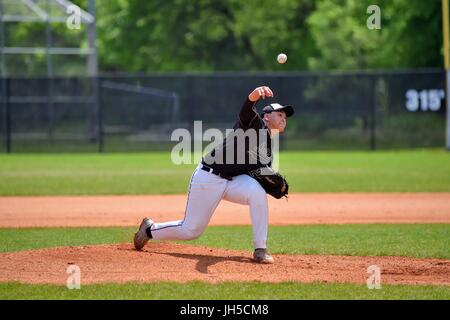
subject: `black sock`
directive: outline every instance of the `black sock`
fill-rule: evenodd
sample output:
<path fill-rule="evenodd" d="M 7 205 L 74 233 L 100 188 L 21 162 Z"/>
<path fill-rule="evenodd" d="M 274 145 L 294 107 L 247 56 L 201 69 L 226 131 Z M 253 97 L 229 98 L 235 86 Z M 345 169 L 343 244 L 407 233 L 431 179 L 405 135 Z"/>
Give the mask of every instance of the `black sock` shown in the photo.
<path fill-rule="evenodd" d="M 146 233 L 149 238 L 152 239 L 151 228 L 152 227 L 149 227 L 146 229 Z"/>

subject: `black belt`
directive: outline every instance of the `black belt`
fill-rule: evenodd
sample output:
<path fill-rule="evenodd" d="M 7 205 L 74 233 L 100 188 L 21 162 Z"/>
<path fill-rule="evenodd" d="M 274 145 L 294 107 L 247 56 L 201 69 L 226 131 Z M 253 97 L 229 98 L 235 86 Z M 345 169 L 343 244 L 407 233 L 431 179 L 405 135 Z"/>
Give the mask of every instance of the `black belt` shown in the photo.
<path fill-rule="evenodd" d="M 212 168 L 207 166 L 202 163 L 201 165 L 201 169 L 208 172 L 216 175 L 227 180 L 232 180 L 232 177 L 225 175 Z"/>

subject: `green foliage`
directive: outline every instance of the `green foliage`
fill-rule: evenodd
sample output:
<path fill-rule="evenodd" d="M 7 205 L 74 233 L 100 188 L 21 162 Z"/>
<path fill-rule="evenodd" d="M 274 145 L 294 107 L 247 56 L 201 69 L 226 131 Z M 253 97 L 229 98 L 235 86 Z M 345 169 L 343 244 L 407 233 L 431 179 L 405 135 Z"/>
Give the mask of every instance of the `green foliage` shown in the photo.
<path fill-rule="evenodd" d="M 405 146 L 405 141 L 409 141 L 412 148 L 419 140 L 424 147 L 438 144 L 445 145 L 445 137 L 442 128 L 445 128 L 446 119 L 440 115 L 435 113 L 430 113 L 422 114 L 419 119 L 415 114 L 408 113 L 410 114 L 396 115 L 390 115 L 384 118 L 380 126 L 376 129 L 377 133 L 377 143 L 385 148 L 388 147 Z"/>
<path fill-rule="evenodd" d="M 398 68 L 437 67 L 442 66 L 441 43 L 441 1 L 405 0 L 392 1 L 386 0 L 378 2 L 381 12 L 381 30 L 370 30 L 365 26 L 369 15 L 366 11 L 371 1 L 350 0 L 332 1 L 292 0 L 244 1 L 234 0 L 170 1 L 155 1 L 137 0 L 132 2 L 104 0 L 98 3 L 99 23 L 99 43 L 102 69 L 106 71 L 125 71 L 142 72 L 165 71 L 258 70 L 297 70 Z M 287 52 L 289 62 L 282 66 L 274 61 L 278 52 Z"/>
<path fill-rule="evenodd" d="M 103 72 L 165 72 L 170 71 L 271 70 L 275 71 L 336 69 L 345 70 L 359 69 L 437 67 L 442 66 L 441 1 L 405 0 L 381 0 L 376 3 L 381 9 L 381 30 L 370 30 L 366 27 L 367 7 L 373 3 L 369 0 L 341 0 L 337 1 L 321 0 L 269 0 L 263 1 L 217 0 L 184 1 L 146 0 L 96 0 L 96 6 L 100 68 Z M 6 30 L 7 44 L 11 46 L 30 45 L 45 47 L 45 23 L 11 23 Z M 46 74 L 46 56 L 17 55 L 8 58 L 7 63 L 9 74 Z M 87 43 L 85 28 L 78 31 L 69 30 L 64 23 L 53 24 L 54 46 L 66 45 L 85 47 Z M 55 62 L 56 74 L 84 74 L 83 61 L 71 58 Z M 280 66 L 275 59 L 279 52 L 288 53 L 288 63 Z M 87 0 L 72 0 L 86 10 Z"/>
<path fill-rule="evenodd" d="M 295 69 L 306 69 L 307 57 L 314 53 L 314 46 L 305 26 L 306 17 L 314 8 L 314 1 L 308 0 L 262 1 L 264 2 L 231 0 L 173 1 L 156 0 L 116 1 L 99 1 L 98 12 L 99 45 L 102 69 L 112 71 L 150 72 L 157 71 L 263 70 L 281 69 L 275 59 L 279 52 L 286 51 L 292 58 L 288 68 Z"/>
<path fill-rule="evenodd" d="M 317 9 L 307 18 L 314 42 L 319 52 L 318 56 L 311 57 L 309 63 L 310 69 L 339 69 L 343 70 L 385 68 L 401 68 L 438 67 L 442 66 L 441 44 L 442 42 L 441 1 L 407 0 L 383 0 L 376 3 L 381 8 L 381 29 L 369 30 L 366 25 L 366 20 L 371 15 L 366 13 L 367 8 L 374 1 L 366 0 L 350 0 L 332 1 L 322 0 L 317 2 Z"/>
<path fill-rule="evenodd" d="M 370 30 L 366 27 L 367 7 L 373 3 L 369 0 L 342 0 L 338 1 L 290 0 L 247 1 L 233 0 L 168 1 L 162 0 L 97 0 L 97 12 L 98 46 L 100 58 L 100 70 L 108 72 L 121 71 L 126 72 L 252 70 L 304 70 L 341 69 L 442 67 L 441 1 L 405 0 L 381 0 L 376 3 L 381 9 L 381 30 Z M 25 23 L 10 23 L 6 31 L 7 44 L 11 46 L 36 46 L 45 47 L 45 23 Z M 46 56 L 19 55 L 8 57 L 8 74 L 46 74 Z M 64 45 L 85 47 L 87 43 L 85 30 L 69 30 L 64 23 L 52 25 L 54 46 Z M 70 57 L 56 62 L 56 74 L 83 74 L 83 61 Z M 280 66 L 274 59 L 279 52 L 288 53 L 288 63 Z M 86 10 L 87 0 L 72 0 Z"/>
<path fill-rule="evenodd" d="M 47 48 L 47 27 L 51 32 L 51 47 L 60 47 L 83 48 L 87 47 L 86 25 L 81 25 L 79 29 L 68 29 L 65 22 L 53 22 L 48 24 L 44 21 L 26 21 L 22 22 L 10 22 L 4 24 L 5 42 L 5 46 L 10 47 L 22 47 Z M 47 67 L 48 57 L 44 52 L 37 54 L 23 54 L 5 55 L 6 75 L 19 76 L 28 76 L 47 75 Z M 53 69 L 54 75 L 64 75 L 68 76 L 85 75 L 86 61 L 85 57 L 73 55 L 66 56 L 60 55 L 51 55 Z M 53 17 L 66 17 L 66 11 L 51 1 L 41 1 L 34 2 Z M 6 5 L 5 12 L 20 15 L 36 17 L 38 16 L 26 7 L 24 3 L 18 1 L 14 6 Z M 77 0 L 73 2 L 87 9 L 87 0 Z"/>

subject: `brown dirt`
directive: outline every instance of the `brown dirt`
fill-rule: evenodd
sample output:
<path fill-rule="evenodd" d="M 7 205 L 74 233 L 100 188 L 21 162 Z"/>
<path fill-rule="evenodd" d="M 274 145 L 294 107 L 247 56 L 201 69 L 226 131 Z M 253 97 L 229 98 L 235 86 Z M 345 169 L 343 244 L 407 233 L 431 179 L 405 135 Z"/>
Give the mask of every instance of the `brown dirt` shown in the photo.
<path fill-rule="evenodd" d="M 134 251 L 131 244 L 67 247 L 0 254 L 0 282 L 13 281 L 38 284 L 47 283 L 65 285 L 67 280 L 67 267 L 73 263 L 81 268 L 81 284 L 166 281 L 185 282 L 196 280 L 214 283 L 226 281 L 239 281 L 282 282 L 286 281 L 307 282 L 343 282 L 365 284 L 369 275 L 366 269 L 373 264 L 381 268 L 381 284 L 421 284 L 450 285 L 450 260 L 430 259 L 415 259 L 403 257 L 367 257 L 345 256 L 293 255 L 274 255 L 276 263 L 272 265 L 260 265 L 251 261 L 249 252 L 182 245 L 166 242 L 151 243 L 141 252 Z"/>
<path fill-rule="evenodd" d="M 291 281 L 310 282 L 314 281 L 364 283 L 368 277 L 367 268 L 371 265 L 377 265 L 381 268 L 382 284 L 425 284 L 450 285 L 450 260 L 428 259 L 417 259 L 402 257 L 367 257 L 300 255 L 275 255 L 276 263 L 272 265 L 260 265 L 253 263 L 249 252 L 198 247 L 161 242 L 148 245 L 143 253 L 133 250 L 131 244 L 70 247 L 37 250 L 0 254 L 0 282 L 15 281 L 30 283 L 44 283 L 65 284 L 67 277 L 66 270 L 69 264 L 77 264 L 82 270 L 82 284 L 94 283 L 172 281 L 183 282 L 197 280 L 215 283 L 225 281 L 255 281 L 272 282 Z M 269 198 L 270 225 L 307 224 L 388 223 L 450 223 L 450 193 L 302 193 L 290 195 L 289 202 Z M 136 226 L 145 215 L 157 221 L 183 219 L 186 195 L 164 195 L 159 196 L 22 197 L 0 197 L 0 227 L 111 226 Z M 210 225 L 234 225 L 251 224 L 247 207 L 222 201 L 212 219 Z"/>
<path fill-rule="evenodd" d="M 450 223 L 450 193 L 299 193 L 290 195 L 289 201 L 276 199 L 269 197 L 270 216 L 269 221 L 271 225 L 305 224 L 387 223 Z M 65 196 L 55 197 L 0 197 L 0 227 L 109 226 L 136 226 L 145 215 L 157 221 L 164 221 L 182 219 L 184 215 L 186 195 L 153 195 L 151 196 L 79 196 L 69 197 Z M 228 202 L 222 201 L 213 216 L 210 225 L 235 225 L 250 224 L 248 207 Z"/>

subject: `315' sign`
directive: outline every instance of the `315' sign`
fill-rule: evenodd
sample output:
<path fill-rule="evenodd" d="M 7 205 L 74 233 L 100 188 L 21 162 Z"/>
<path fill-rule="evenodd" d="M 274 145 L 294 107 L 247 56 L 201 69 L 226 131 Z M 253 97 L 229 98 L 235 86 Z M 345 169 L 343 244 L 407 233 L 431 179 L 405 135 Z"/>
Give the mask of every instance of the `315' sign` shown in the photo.
<path fill-rule="evenodd" d="M 424 111 L 432 111 L 437 112 L 441 107 L 442 101 L 445 97 L 445 92 L 441 89 L 427 89 L 419 91 L 411 89 L 406 92 L 406 101 L 405 105 L 407 110 L 411 112 Z"/>

